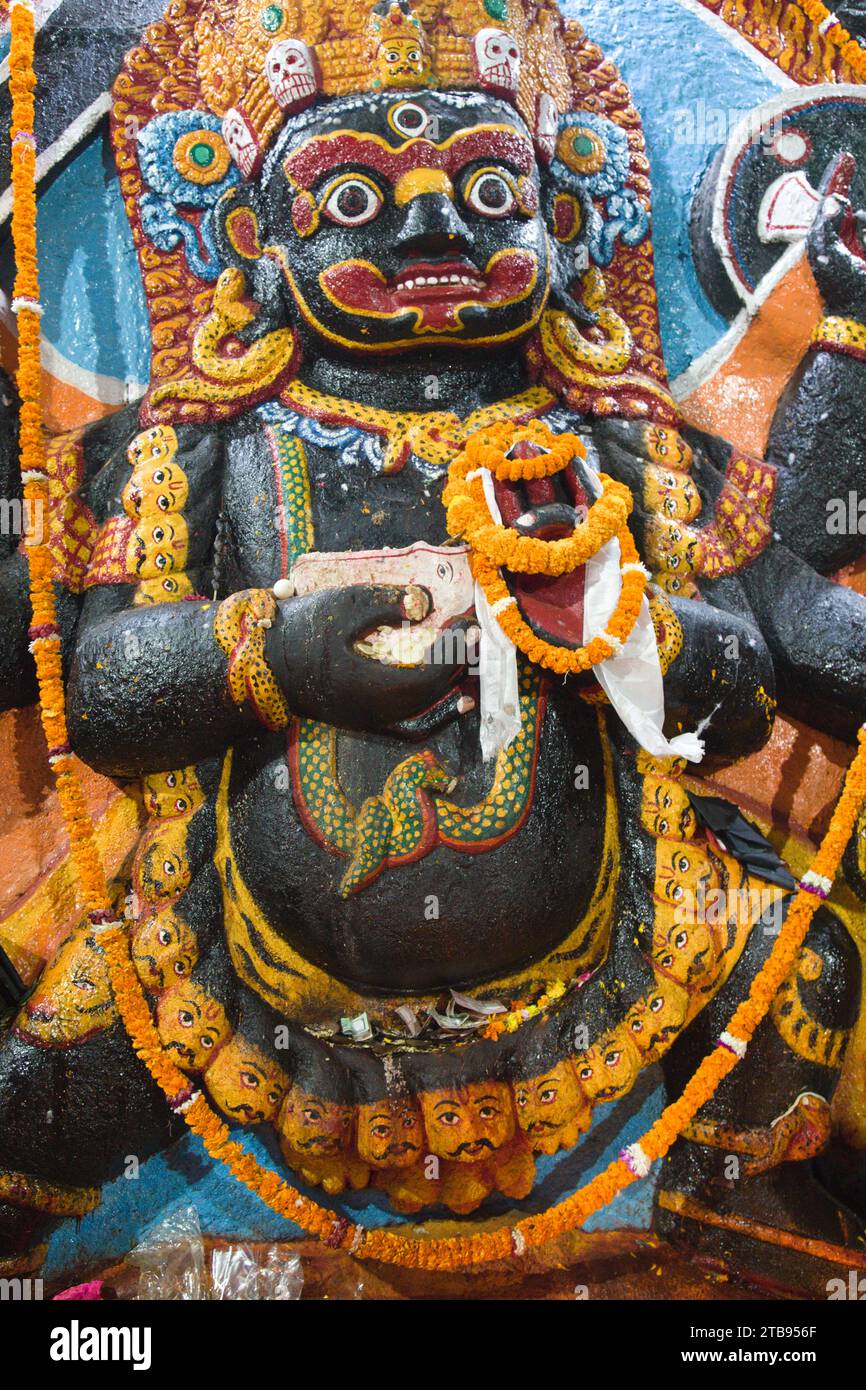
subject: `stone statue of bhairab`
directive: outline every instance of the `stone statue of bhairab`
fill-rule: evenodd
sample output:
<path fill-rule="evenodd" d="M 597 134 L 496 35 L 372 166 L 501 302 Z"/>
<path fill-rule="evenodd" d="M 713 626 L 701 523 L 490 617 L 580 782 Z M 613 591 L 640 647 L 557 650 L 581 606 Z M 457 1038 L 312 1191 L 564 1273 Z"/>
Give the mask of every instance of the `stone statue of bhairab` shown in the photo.
<path fill-rule="evenodd" d="M 126 60 L 113 92 L 113 146 L 153 324 L 153 381 L 140 405 L 51 445 L 54 547 L 68 655 L 66 686 L 73 748 L 92 768 L 141 787 L 148 822 L 117 889 L 138 974 L 166 1051 L 232 1126 L 271 1126 L 290 1174 L 326 1201 L 369 1186 L 397 1212 L 474 1213 L 492 1193 L 516 1202 L 532 1193 L 537 1157 L 579 1146 L 598 1109 L 628 1094 L 642 1070 L 658 1061 L 676 1097 L 748 991 L 780 928 L 793 879 L 732 806 L 688 793 L 689 767 L 739 759 L 767 742 L 777 703 L 845 738 L 866 718 L 866 602 L 813 569 L 808 508 L 820 551 L 838 402 L 855 399 L 864 364 L 853 340 L 813 354 L 783 406 L 786 435 L 806 443 L 764 463 L 682 425 L 666 385 L 655 302 L 648 169 L 639 118 L 614 67 L 549 0 L 384 0 L 177 0 Z M 816 1265 L 809 1238 L 845 1251 L 858 1222 L 811 1177 L 860 994 L 858 954 L 839 922 L 822 907 L 797 965 L 741 1064 L 675 1147 L 658 1186 L 656 1229 L 710 1252 L 737 1247 L 742 1262 L 802 1286 Z M 35 1248 L 59 1215 L 84 1211 L 127 1154 L 154 1154 L 184 1130 L 131 1048 L 113 1000 L 97 930 L 86 920 L 64 942 L 13 1020 L 0 1049 L 0 1245 L 9 1257 Z M 828 312 L 853 325 L 866 319 L 866 265 L 844 157 L 830 172 L 809 249 Z M 4 704 L 32 700 L 22 555 L 2 567 Z M 626 624 L 620 597 L 644 581 L 626 543 L 599 529 L 616 496 L 629 498 L 631 534 L 653 581 Z M 443 506 L 444 485 L 480 440 L 460 508 Z"/>

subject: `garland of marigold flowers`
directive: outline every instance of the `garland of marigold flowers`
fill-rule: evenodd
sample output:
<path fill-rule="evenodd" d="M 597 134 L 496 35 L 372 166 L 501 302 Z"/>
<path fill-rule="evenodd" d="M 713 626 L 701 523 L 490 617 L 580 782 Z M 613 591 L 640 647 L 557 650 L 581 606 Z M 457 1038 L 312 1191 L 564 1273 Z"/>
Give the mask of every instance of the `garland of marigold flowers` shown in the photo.
<path fill-rule="evenodd" d="M 485 469 L 497 479 L 517 482 L 551 476 L 567 467 L 575 456 L 585 457 L 586 451 L 579 437 L 571 434 L 554 435 L 546 424 L 537 421 L 522 427 L 504 421 L 473 435 L 449 467 L 449 481 L 443 493 L 449 535 L 462 538 L 470 547 L 470 567 L 504 633 L 531 661 L 561 675 L 583 673 L 609 659 L 624 644 L 638 620 L 648 578 L 626 522 L 634 504 L 628 487 L 601 473 L 602 494 L 570 536 L 549 542 L 520 535 L 514 528 L 493 523 L 479 472 Z M 573 650 L 541 639 L 524 619 L 500 571 L 561 576 L 584 564 L 614 538 L 619 540 L 621 556 L 621 590 L 617 606 L 604 632 L 595 636 L 587 645 Z M 509 451 L 520 441 L 540 446 L 545 452 L 529 458 L 510 458 Z"/>
<path fill-rule="evenodd" d="M 234 1176 L 277 1212 L 334 1248 L 341 1248 L 361 1258 L 428 1270 L 470 1268 L 523 1253 L 581 1226 L 633 1182 L 648 1175 L 654 1162 L 661 1158 L 746 1054 L 748 1044 L 794 965 L 818 906 L 828 895 L 866 796 L 866 727 L 858 733 L 858 749 L 823 843 L 791 902 L 787 918 L 772 951 L 712 1052 L 703 1060 L 676 1103 L 671 1103 L 639 1143 L 630 1145 L 609 1167 L 576 1193 L 545 1212 L 523 1219 L 514 1228 L 441 1239 L 427 1239 L 387 1230 L 369 1230 L 333 1213 L 301 1194 L 276 1173 L 263 1167 L 237 1143 L 203 1096 L 177 1068 L 163 1048 L 130 956 L 128 936 L 119 926 L 106 929 L 102 936 L 119 1011 L 135 1048 L 177 1112 L 200 1138 L 211 1157 L 225 1164 Z"/>
<path fill-rule="evenodd" d="M 770 955 L 712 1053 L 700 1065 L 679 1100 L 670 1105 L 639 1143 L 631 1145 L 600 1175 L 563 1202 L 510 1228 L 447 1239 L 426 1239 L 387 1230 L 368 1230 L 306 1198 L 275 1172 L 265 1168 L 233 1139 L 227 1126 L 164 1050 L 131 958 L 129 938 L 121 922 L 112 919 L 105 875 L 67 739 L 60 648 L 50 555 L 35 532 L 27 536 L 33 618 L 31 637 L 39 684 L 41 712 L 62 809 L 87 911 L 105 953 L 118 1009 L 134 1048 L 174 1110 L 201 1139 L 209 1155 L 276 1212 L 335 1248 L 342 1248 L 363 1258 L 430 1270 L 469 1268 L 518 1254 L 577 1228 L 660 1159 L 745 1054 L 749 1042 L 795 962 L 819 902 L 827 897 L 866 794 L 866 728 L 858 736 L 858 749 L 828 831 L 809 872 L 804 877 Z M 14 307 L 19 321 L 19 389 L 21 397 L 21 466 L 29 518 L 47 514 L 48 488 L 42 430 L 36 218 L 34 114 L 34 24 L 31 0 L 13 0 L 11 12 L 10 86 L 12 95 L 13 234 L 17 265 Z"/>
<path fill-rule="evenodd" d="M 803 12 L 818 26 L 820 32 L 831 42 L 836 45 L 845 61 L 860 80 L 866 82 L 866 51 L 844 27 L 833 12 L 819 0 L 796 0 Z"/>
<path fill-rule="evenodd" d="M 60 635 L 52 580 L 53 562 L 46 542 L 49 502 L 42 420 L 40 351 L 41 337 L 36 231 L 36 202 L 34 116 L 36 79 L 34 69 L 35 24 L 32 0 L 14 0 L 11 8 L 10 87 L 12 100 L 11 151 L 13 199 L 12 230 L 16 262 L 13 308 L 18 324 L 18 387 L 20 398 L 20 456 L 28 535 L 24 538 L 29 567 L 32 619 L 29 635 L 40 689 L 41 717 L 63 816 L 87 911 L 108 915 L 110 904 L 95 837 L 72 758 L 66 725 Z"/>

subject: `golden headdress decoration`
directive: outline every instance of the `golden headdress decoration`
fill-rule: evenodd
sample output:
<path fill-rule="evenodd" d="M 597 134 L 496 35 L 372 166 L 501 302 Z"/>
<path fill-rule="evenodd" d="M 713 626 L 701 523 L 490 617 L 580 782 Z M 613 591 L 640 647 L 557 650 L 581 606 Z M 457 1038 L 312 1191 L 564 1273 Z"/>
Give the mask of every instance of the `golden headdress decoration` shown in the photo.
<path fill-rule="evenodd" d="M 617 70 L 574 22 L 564 20 L 554 0 L 254 0 L 171 0 L 162 20 L 148 27 L 139 46 L 128 54 L 113 91 L 112 134 L 125 204 L 137 245 L 152 322 L 152 386 L 144 414 L 177 421 L 222 418 L 277 394 L 280 380 L 297 366 L 289 331 L 268 336 L 247 379 L 236 337 L 226 357 L 214 352 L 218 328 L 229 334 L 242 327 L 247 310 L 237 272 L 224 271 L 215 284 L 189 264 L 190 236 L 153 235 L 146 218 L 154 180 L 143 169 L 149 124 L 171 112 L 187 123 L 168 157 L 169 172 L 179 171 L 197 187 L 216 196 L 235 167 L 247 178 L 254 176 L 286 120 L 318 101 L 400 87 L 486 91 L 512 103 L 534 136 L 540 160 L 547 163 L 555 156 L 558 120 L 566 112 L 589 112 L 615 123 L 628 137 L 629 185 L 648 211 L 651 188 L 640 120 Z M 536 342 L 530 352 L 531 366 L 575 407 L 598 413 L 636 413 L 671 419 L 676 413 L 666 392 L 654 284 L 652 244 L 648 238 L 638 245 L 620 244 L 604 274 L 606 303 L 625 323 L 631 347 L 627 369 L 599 376 L 593 364 L 602 358 L 565 332 L 567 325 L 548 325 L 547 344 Z M 157 392 L 166 406 L 154 409 Z"/>
<path fill-rule="evenodd" d="M 225 119 L 233 112 L 244 130 L 227 129 L 227 139 L 241 152 L 241 171 L 250 176 L 286 117 L 316 100 L 400 87 L 490 90 L 512 101 L 533 133 L 569 108 L 573 90 L 564 48 L 566 26 L 557 8 L 547 0 L 536 6 L 517 0 L 387 0 L 325 0 L 321 5 L 307 0 L 240 0 L 236 5 L 216 0 L 194 25 L 197 79 L 208 110 Z"/>

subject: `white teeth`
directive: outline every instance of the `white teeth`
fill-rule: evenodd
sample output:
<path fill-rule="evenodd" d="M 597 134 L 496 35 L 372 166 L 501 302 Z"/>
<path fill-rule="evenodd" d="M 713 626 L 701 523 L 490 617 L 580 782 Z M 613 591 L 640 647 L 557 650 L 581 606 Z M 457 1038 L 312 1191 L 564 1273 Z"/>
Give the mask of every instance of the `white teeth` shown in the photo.
<path fill-rule="evenodd" d="M 462 285 L 470 288 L 474 291 L 479 291 L 483 289 L 483 283 L 468 275 L 461 275 L 453 273 L 447 275 L 435 276 L 420 276 L 400 282 L 399 289 L 410 291 L 417 287 L 426 287 Z"/>

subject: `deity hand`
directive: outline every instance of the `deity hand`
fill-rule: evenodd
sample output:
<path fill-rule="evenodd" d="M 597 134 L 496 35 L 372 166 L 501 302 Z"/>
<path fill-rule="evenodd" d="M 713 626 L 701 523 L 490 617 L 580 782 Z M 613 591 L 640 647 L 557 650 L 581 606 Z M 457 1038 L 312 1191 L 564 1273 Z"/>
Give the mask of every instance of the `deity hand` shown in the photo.
<path fill-rule="evenodd" d="M 862 321 L 866 318 L 866 211 L 854 209 L 848 196 L 856 166 L 851 154 L 841 153 L 830 165 L 821 186 L 822 203 L 807 240 L 807 252 L 812 272 L 828 313 Z"/>
<path fill-rule="evenodd" d="M 421 664 L 408 666 L 388 665 L 357 652 L 355 644 L 379 627 L 405 628 L 411 622 L 405 588 L 360 585 L 320 591 L 280 602 L 278 619 L 267 635 L 266 652 L 268 663 L 292 713 L 351 729 L 381 731 L 426 710 L 445 695 L 466 670 L 466 643 L 449 641 L 447 632 L 427 653 Z"/>

